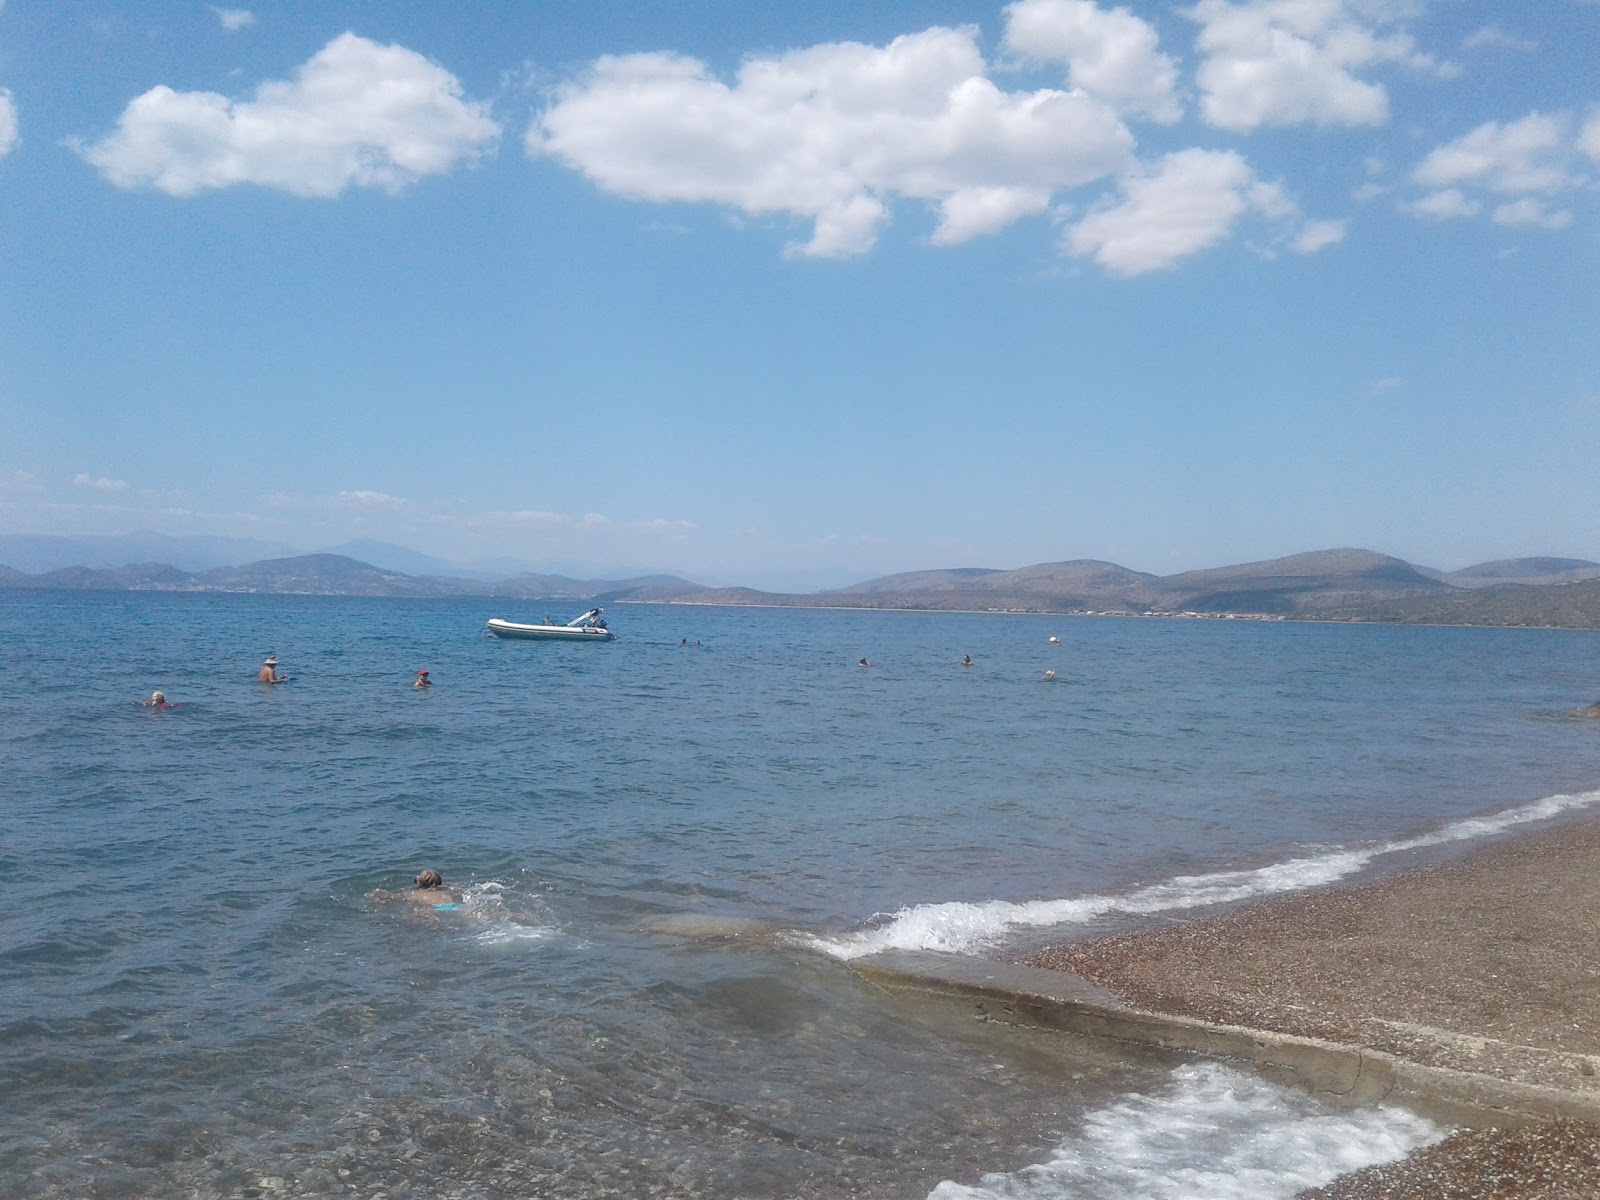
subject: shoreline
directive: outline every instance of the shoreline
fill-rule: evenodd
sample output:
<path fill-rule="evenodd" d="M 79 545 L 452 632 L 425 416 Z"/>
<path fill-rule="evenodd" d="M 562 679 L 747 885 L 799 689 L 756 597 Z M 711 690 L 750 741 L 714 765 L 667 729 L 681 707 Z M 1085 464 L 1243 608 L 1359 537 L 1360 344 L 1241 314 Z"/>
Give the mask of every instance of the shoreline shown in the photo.
<path fill-rule="evenodd" d="M 1379 1052 L 1410 1064 L 1483 1078 L 1504 1086 L 1552 1089 L 1590 1107 L 1600 1099 L 1600 939 L 1600 816 L 1502 838 L 1460 859 L 1400 870 L 1381 879 L 1250 901 L 1235 910 L 1178 923 L 1058 945 L 1031 953 L 1024 963 L 1091 982 L 1135 1010 Z M 1555 1118 L 1457 1133 L 1402 1162 L 1357 1173 L 1306 1195 L 1306 1200 L 1418 1200 L 1448 1196 L 1569 1197 L 1600 1195 L 1600 1123 Z"/>

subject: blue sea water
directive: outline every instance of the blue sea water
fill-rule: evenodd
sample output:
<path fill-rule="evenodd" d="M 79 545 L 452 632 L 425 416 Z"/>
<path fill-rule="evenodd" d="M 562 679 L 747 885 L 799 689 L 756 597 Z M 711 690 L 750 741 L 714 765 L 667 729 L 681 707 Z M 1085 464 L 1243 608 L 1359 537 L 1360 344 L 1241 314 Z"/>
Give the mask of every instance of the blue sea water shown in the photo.
<path fill-rule="evenodd" d="M 1152 1197 L 1286 1196 L 1367 1162 L 1397 1157 L 1441 1132 L 1402 1110 L 1334 1111 L 1232 1069 L 977 1026 L 882 995 L 852 973 L 851 957 L 894 945 L 1003 956 L 1120 923 L 1370 873 L 1576 814 L 1600 799 L 1600 724 L 1565 715 L 1600 694 L 1600 635 L 1576 632 L 618 605 L 604 646 L 503 642 L 484 636 L 486 617 L 539 618 L 551 605 L 267 596 L 1 591 L 0 868 L 9 884 L 0 919 L 0 1195 L 55 1196 Z M 429 865 L 464 890 L 461 909 L 439 911 L 380 899 Z M 268 689 L 254 675 L 269 651 L 292 682 Z M 139 706 L 158 687 L 178 708 Z"/>

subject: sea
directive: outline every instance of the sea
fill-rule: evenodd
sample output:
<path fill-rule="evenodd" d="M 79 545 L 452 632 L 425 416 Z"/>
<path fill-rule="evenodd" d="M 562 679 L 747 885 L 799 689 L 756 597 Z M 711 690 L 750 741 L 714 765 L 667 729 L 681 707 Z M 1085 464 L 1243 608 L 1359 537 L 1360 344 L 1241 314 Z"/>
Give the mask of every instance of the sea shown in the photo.
<path fill-rule="evenodd" d="M 484 620 L 575 616 L 556 602 L 0 590 L 0 874 L 0 1195 L 36 1197 L 837 1197 L 1044 1200 L 1289 1197 L 1363 1165 L 1400 1158 L 1446 1132 L 1404 1108 L 1345 1108 L 1260 1080 L 1245 1067 L 1023 1031 L 880 991 L 850 964 L 891 947 L 1013 959 L 1048 944 L 1458 855 L 1517 832 L 1582 818 L 1600 798 L 1600 722 L 1570 715 L 1600 695 L 1600 633 L 1215 620 L 624 605 L 606 611 L 615 642 L 579 645 L 495 640 Z M 429 866 L 460 892 L 458 909 L 391 898 Z M 269 688 L 255 678 L 269 652 L 290 682 Z M 140 705 L 158 688 L 175 707 Z"/>

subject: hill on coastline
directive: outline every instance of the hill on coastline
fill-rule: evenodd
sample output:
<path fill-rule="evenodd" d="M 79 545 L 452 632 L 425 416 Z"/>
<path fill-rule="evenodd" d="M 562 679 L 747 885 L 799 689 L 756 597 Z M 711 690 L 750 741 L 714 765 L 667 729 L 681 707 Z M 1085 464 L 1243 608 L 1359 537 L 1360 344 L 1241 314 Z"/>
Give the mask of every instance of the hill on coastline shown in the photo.
<path fill-rule="evenodd" d="M 1549 557 L 1503 560 L 1444 573 L 1371 551 L 1346 548 L 1305 553 L 1271 560 L 1157 576 L 1098 560 L 1071 560 L 1007 570 L 971 567 L 900 573 L 837 589 L 807 593 L 774 593 L 739 587 L 710 589 L 676 576 L 657 574 L 613 581 L 528 572 L 498 581 L 390 570 L 344 555 L 330 553 L 282 557 L 191 572 L 160 561 L 99 568 L 77 565 L 31 575 L 0 564 L 0 587 L 414 597 L 484 597 L 607 604 L 618 602 L 723 605 L 1223 616 L 1414 623 L 1523 625 L 1600 629 L 1600 563 Z"/>

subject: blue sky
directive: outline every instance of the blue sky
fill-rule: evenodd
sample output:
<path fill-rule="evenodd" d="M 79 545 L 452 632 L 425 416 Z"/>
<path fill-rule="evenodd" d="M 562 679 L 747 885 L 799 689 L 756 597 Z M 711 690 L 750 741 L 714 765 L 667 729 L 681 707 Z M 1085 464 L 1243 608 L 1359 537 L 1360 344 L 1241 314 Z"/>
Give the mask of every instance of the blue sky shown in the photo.
<path fill-rule="evenodd" d="M 1592 0 L 1202 0 L 1117 6 L 1083 0 L 845 3 L 367 3 L 326 0 L 257 5 L 3 0 L 0 20 L 0 532 L 61 534 L 155 532 L 260 537 L 307 550 L 373 537 L 450 559 L 600 575 L 666 569 L 706 581 L 814 588 L 906 569 L 1099 558 L 1158 573 L 1357 545 L 1443 568 L 1522 554 L 1600 555 L 1600 5 Z"/>

